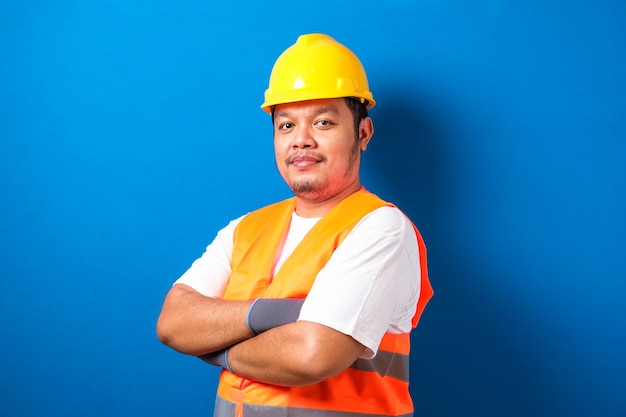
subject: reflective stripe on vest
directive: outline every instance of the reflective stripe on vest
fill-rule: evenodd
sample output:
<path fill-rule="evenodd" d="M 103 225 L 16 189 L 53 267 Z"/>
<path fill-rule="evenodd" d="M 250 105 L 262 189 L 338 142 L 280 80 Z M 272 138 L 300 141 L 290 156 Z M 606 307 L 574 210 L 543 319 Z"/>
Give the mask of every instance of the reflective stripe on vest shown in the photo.
<path fill-rule="evenodd" d="M 319 410 L 302 408 L 284 407 L 279 406 L 269 407 L 250 404 L 244 404 L 241 408 L 239 416 L 237 413 L 237 405 L 217 396 L 215 404 L 214 417 L 234 416 L 239 417 L 247 417 L 251 416 L 258 417 L 346 417 L 372 417 L 372 413 L 360 413 L 339 411 L 325 410 L 322 415 Z M 412 411 L 411 413 L 400 415 L 397 417 L 413 417 Z"/>
<path fill-rule="evenodd" d="M 411 416 L 414 409 L 408 390 L 408 361 L 410 346 L 409 333 L 399 334 L 386 333 L 383 337 L 376 357 L 370 360 L 359 359 L 350 367 L 338 375 L 320 383 L 303 387 L 282 387 L 265 384 L 243 378 L 224 370 L 221 374 L 215 416 L 253 417 L 262 416 L 296 416 L 300 417 L 337 416 Z M 260 297 L 303 297 L 307 295 L 317 275 L 355 225 L 367 214 L 380 207 L 393 205 L 362 189 L 338 204 L 314 226 L 289 257 L 275 276 L 271 275 L 274 258 L 283 237 L 287 231 L 296 204 L 293 198 L 263 208 L 247 215 L 235 229 L 233 254 L 231 259 L 232 273 L 224 295 L 224 299 L 250 299 Z M 425 248 L 417 229 L 422 276 L 422 291 L 413 322 L 415 325 L 423 307 L 432 294 L 425 265 Z"/>

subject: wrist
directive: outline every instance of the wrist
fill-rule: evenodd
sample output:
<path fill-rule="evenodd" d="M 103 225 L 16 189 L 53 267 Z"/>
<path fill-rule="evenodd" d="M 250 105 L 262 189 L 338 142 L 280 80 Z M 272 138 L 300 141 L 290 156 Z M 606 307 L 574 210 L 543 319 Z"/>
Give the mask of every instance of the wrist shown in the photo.
<path fill-rule="evenodd" d="M 246 317 L 246 324 L 248 328 L 255 336 L 259 334 L 259 333 L 255 331 L 251 324 L 251 316 L 253 309 L 255 305 L 261 298 L 256 298 L 249 307 L 248 310 Z"/>
<path fill-rule="evenodd" d="M 251 332 L 256 335 L 279 326 L 297 321 L 300 311 L 305 299 L 303 298 L 257 298 L 249 307 L 246 319 L 246 323 Z"/>
<path fill-rule="evenodd" d="M 225 369 L 231 373 L 235 374 L 234 373 L 231 368 L 230 366 L 229 359 L 229 350 L 228 348 L 224 350 L 224 369 Z"/>

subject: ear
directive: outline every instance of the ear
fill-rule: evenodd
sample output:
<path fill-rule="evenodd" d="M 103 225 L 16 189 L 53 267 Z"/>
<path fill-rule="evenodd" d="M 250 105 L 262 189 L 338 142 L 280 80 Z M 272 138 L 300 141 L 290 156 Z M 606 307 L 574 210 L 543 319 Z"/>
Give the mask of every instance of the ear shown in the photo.
<path fill-rule="evenodd" d="M 369 142 L 373 135 L 374 131 L 373 122 L 370 117 L 366 117 L 361 120 L 359 127 L 359 139 L 360 147 L 361 151 L 365 151 Z"/>

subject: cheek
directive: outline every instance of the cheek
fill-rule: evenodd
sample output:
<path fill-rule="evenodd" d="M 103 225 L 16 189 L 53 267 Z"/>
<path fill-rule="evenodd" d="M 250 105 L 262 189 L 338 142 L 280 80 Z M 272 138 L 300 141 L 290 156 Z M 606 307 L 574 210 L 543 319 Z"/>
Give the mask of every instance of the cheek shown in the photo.
<path fill-rule="evenodd" d="M 278 160 L 279 156 L 282 154 L 281 145 L 279 141 L 274 140 L 274 154 L 277 160 Z"/>
<path fill-rule="evenodd" d="M 333 155 L 342 162 L 346 163 L 352 158 L 355 151 L 358 151 L 358 147 L 356 147 L 351 143 L 345 143 L 340 146 L 337 146 L 332 149 L 332 155 Z"/>
<path fill-rule="evenodd" d="M 274 151 L 275 163 L 280 172 L 283 172 L 286 168 L 285 159 L 287 158 L 288 154 L 277 145 L 279 144 L 275 144 L 274 149 Z"/>

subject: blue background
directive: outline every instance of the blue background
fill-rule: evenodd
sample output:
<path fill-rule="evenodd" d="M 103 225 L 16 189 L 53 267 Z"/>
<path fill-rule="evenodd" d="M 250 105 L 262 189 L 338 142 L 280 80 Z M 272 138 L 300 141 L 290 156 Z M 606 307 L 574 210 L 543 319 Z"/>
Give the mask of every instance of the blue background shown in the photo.
<path fill-rule="evenodd" d="M 210 416 L 218 372 L 194 358 L 183 356 L 160 344 L 153 329 L 166 290 L 231 218 L 290 195 L 274 167 L 270 119 L 259 108 L 273 60 L 303 32 L 325 32 L 352 48 L 364 62 L 378 106 L 371 111 L 377 133 L 364 156 L 363 181 L 368 188 L 402 207 L 420 228 L 429 247 L 430 274 L 436 293 L 413 337 L 411 385 L 418 416 L 626 416 L 626 261 L 626 105 L 626 2 L 619 0 L 539 1 L 458 0 L 281 2 L 57 1 L 6 1 L 0 7 L 0 332 L 0 416 Z"/>

